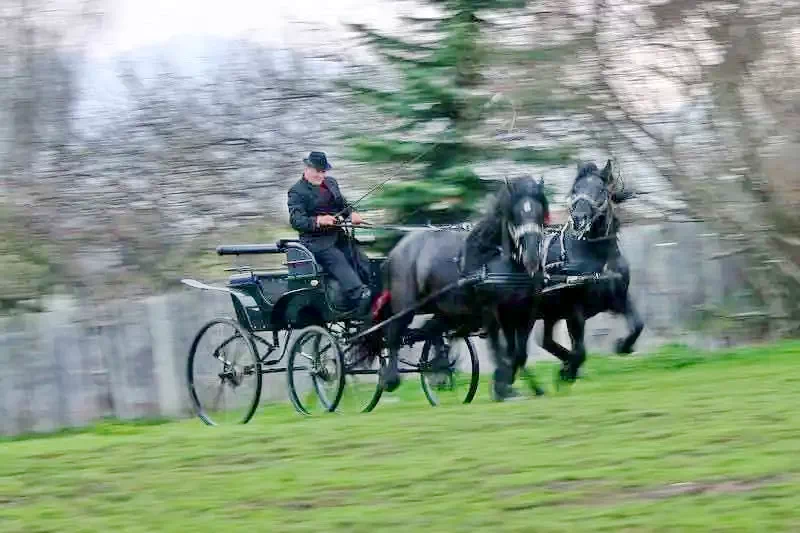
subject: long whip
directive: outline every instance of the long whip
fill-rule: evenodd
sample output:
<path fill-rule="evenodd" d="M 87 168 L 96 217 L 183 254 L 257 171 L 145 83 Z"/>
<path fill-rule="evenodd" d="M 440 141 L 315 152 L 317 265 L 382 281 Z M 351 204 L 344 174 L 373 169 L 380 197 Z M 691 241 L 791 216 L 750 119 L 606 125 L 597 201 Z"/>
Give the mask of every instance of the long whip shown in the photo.
<path fill-rule="evenodd" d="M 489 101 L 483 107 L 484 111 L 489 108 L 504 97 L 511 105 L 513 114 L 508 133 L 510 135 L 513 130 L 517 116 L 517 112 L 515 102 L 503 93 L 495 93 Z M 360 204 L 363 200 L 395 178 L 399 173 L 399 169 L 395 173 L 371 188 L 364 194 L 354 202 L 350 203 L 349 207 L 353 209 Z M 435 142 L 429 148 L 418 154 L 410 160 L 403 163 L 400 168 L 404 168 L 412 164 L 420 159 L 442 144 L 441 142 Z M 339 217 L 344 213 L 344 209 L 333 216 Z"/>

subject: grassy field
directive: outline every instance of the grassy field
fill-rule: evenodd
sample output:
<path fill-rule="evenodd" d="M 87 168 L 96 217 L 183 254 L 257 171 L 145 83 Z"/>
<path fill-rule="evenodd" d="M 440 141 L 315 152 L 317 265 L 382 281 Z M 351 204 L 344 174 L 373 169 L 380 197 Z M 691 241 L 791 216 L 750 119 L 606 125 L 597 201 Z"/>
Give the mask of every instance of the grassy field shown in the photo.
<path fill-rule="evenodd" d="M 133 532 L 456 531 L 800 531 L 800 342 L 700 355 L 676 348 L 646 357 L 589 359 L 586 378 L 569 391 L 514 403 L 492 404 L 483 385 L 473 405 L 438 408 L 427 407 L 413 379 L 404 383 L 402 396 L 419 400 L 381 403 L 374 413 L 303 418 L 285 404 L 262 408 L 248 426 L 209 428 L 194 420 L 156 425 L 103 424 L 78 434 L 0 442 L 0 531 L 7 533 L 115 531 Z M 552 367 L 540 363 L 535 369 L 549 379 Z"/>

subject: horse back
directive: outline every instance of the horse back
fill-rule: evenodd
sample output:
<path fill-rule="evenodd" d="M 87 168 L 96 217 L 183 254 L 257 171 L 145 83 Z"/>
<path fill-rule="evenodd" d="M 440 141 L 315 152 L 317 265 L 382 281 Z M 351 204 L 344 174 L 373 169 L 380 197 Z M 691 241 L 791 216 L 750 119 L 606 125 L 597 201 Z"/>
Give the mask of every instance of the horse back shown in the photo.
<path fill-rule="evenodd" d="M 450 283 L 457 281 L 460 274 L 457 261 L 464 242 L 464 237 L 461 232 L 443 231 L 420 231 L 411 233 L 403 237 L 388 255 L 386 273 L 388 285 L 393 293 L 392 299 L 398 303 L 411 304 Z"/>

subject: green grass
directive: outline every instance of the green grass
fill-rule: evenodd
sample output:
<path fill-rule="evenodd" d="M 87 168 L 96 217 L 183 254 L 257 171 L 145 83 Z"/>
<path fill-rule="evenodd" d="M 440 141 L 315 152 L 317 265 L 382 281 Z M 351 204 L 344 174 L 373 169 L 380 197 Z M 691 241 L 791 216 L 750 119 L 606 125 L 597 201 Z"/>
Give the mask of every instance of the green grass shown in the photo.
<path fill-rule="evenodd" d="M 473 405 L 428 408 L 413 376 L 408 376 L 396 402 L 382 402 L 373 413 L 301 417 L 287 405 L 263 406 L 249 425 L 230 428 L 206 428 L 197 419 L 161 424 L 101 424 L 82 433 L 0 442 L 0 532 L 105 531 L 145 532 L 188 531 L 216 532 L 373 531 L 800 531 L 800 342 L 711 354 L 695 353 L 675 347 L 645 358 L 592 357 L 587 363 L 587 376 L 568 392 L 509 404 L 491 404 L 483 384 Z M 540 378 L 550 380 L 552 365 L 536 365 Z"/>

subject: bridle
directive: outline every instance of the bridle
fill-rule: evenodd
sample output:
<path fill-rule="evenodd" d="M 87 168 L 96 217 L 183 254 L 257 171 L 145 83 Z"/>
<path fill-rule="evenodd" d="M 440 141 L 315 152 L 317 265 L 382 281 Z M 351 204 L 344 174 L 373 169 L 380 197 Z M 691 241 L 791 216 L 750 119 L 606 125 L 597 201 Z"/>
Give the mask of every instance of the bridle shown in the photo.
<path fill-rule="evenodd" d="M 521 263 L 524 251 L 523 238 L 530 235 L 537 235 L 541 236 L 543 233 L 543 229 L 542 225 L 536 222 L 528 222 L 518 225 L 513 224 L 510 220 L 506 220 L 504 226 L 505 231 L 503 233 L 504 249 L 514 262 Z M 510 237 L 510 243 L 507 241 Z"/>
<path fill-rule="evenodd" d="M 610 200 L 610 196 L 607 188 L 604 188 L 602 201 L 597 201 L 584 193 L 572 194 L 568 197 L 569 209 L 570 215 L 569 219 L 562 229 L 562 245 L 563 243 L 563 231 L 569 229 L 574 236 L 579 240 L 583 240 L 589 242 L 611 238 L 611 234 L 613 217 L 613 204 Z M 582 200 L 588 202 L 592 208 L 593 214 L 585 229 L 580 230 L 575 227 L 572 213 L 577 203 Z M 605 230 L 602 236 L 590 239 L 586 237 L 601 216 L 605 216 Z"/>
<path fill-rule="evenodd" d="M 542 234 L 542 225 L 534 222 L 528 222 L 518 226 L 509 223 L 507 227 L 515 247 L 519 247 L 522 237 L 532 234 Z"/>
<path fill-rule="evenodd" d="M 610 194 L 607 187 L 604 187 L 603 199 L 599 202 L 584 193 L 571 193 L 567 198 L 570 215 L 567 222 L 563 224 L 557 234 L 561 250 L 559 265 L 567 264 L 567 251 L 564 240 L 567 230 L 577 239 L 586 242 L 599 242 L 618 238 L 616 233 L 612 233 L 614 215 L 613 204 L 610 200 Z M 582 230 L 575 228 L 572 213 L 577 203 L 582 200 L 588 202 L 593 209 L 593 214 L 586 228 Z M 605 230 L 601 237 L 588 238 L 587 235 L 601 216 L 605 216 Z M 548 266 L 555 266 L 546 264 L 548 250 L 555 235 L 543 240 L 542 267 L 546 272 Z"/>

